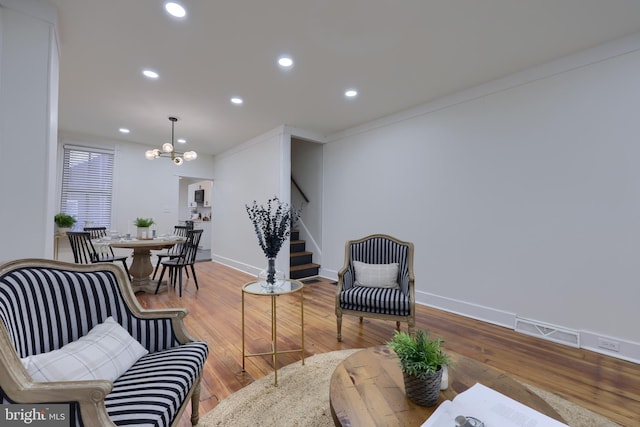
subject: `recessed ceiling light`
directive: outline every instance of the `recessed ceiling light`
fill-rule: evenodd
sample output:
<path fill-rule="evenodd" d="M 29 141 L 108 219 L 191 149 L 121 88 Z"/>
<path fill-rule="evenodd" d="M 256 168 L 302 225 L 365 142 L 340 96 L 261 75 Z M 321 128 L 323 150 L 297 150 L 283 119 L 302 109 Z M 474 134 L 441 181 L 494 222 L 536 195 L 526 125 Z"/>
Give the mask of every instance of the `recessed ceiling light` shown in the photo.
<path fill-rule="evenodd" d="M 165 3 L 165 8 L 168 13 L 173 16 L 177 18 L 182 18 L 186 16 L 186 11 L 183 6 L 178 3 L 174 2 L 169 2 Z"/>
<path fill-rule="evenodd" d="M 358 93 L 357 91 L 353 89 L 348 89 L 350 90 L 345 91 L 345 96 L 349 98 L 357 97 Z"/>
<path fill-rule="evenodd" d="M 126 128 L 121 128 L 120 127 L 119 132 L 126 134 L 130 133 L 130 130 Z"/>
<path fill-rule="evenodd" d="M 232 97 L 230 100 L 231 103 L 238 105 L 242 104 L 243 102 L 242 98 L 238 97 Z"/>
<path fill-rule="evenodd" d="M 156 79 L 160 76 L 159 75 L 158 73 L 154 71 L 149 69 L 146 69 L 142 72 L 145 77 L 152 79 Z"/>
<path fill-rule="evenodd" d="M 278 61 L 279 66 L 283 68 L 288 69 L 293 67 L 293 61 L 291 57 L 287 56 L 283 56 L 279 58 Z"/>
<path fill-rule="evenodd" d="M 177 139 L 177 142 L 183 144 L 185 144 L 187 142 L 186 139 L 182 138 Z"/>

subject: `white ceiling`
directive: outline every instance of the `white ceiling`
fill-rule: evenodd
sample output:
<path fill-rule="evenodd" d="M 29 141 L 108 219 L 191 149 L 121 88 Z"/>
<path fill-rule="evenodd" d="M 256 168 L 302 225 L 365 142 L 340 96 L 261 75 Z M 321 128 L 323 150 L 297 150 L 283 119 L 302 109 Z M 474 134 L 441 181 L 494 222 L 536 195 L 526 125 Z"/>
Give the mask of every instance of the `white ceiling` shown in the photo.
<path fill-rule="evenodd" d="M 61 47 L 59 132 L 131 141 L 158 146 L 171 139 L 170 115 L 181 117 L 176 126 L 176 138 L 185 137 L 189 143 L 180 149 L 216 154 L 283 124 L 324 135 L 328 135 L 548 61 L 640 31 L 640 0 L 191 0 L 181 0 L 189 15 L 177 21 L 164 11 L 162 0 L 49 0 L 57 6 Z M 284 73 L 275 62 L 280 54 L 291 54 L 295 60 L 294 68 Z M 160 78 L 153 82 L 142 77 L 141 70 L 147 66 L 160 72 Z M 352 86 L 360 92 L 356 99 L 345 100 L 343 92 Z M 245 99 L 242 106 L 231 105 L 229 98 L 236 95 Z M 132 129 L 128 136 L 118 133 L 120 126 Z"/>

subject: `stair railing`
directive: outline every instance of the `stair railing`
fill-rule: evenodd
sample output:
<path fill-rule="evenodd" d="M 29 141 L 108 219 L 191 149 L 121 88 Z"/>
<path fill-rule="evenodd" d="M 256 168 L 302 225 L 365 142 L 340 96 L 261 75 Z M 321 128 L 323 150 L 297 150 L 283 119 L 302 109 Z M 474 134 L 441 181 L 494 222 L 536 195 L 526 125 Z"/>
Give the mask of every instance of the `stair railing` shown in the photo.
<path fill-rule="evenodd" d="M 305 193 L 302 190 L 293 177 L 292 175 L 291 177 L 291 181 L 296 189 L 297 189 L 307 204 L 308 202 L 309 204 L 309 200 Z"/>

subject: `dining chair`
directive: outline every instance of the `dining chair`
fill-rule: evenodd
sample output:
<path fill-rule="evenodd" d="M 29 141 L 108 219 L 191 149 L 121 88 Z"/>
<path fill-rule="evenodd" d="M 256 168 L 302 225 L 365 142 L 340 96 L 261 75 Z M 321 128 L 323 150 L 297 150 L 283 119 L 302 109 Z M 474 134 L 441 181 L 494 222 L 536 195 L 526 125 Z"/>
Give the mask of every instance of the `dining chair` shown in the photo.
<path fill-rule="evenodd" d="M 90 233 L 90 236 L 92 240 L 96 240 L 101 239 L 107 237 L 107 228 L 105 227 L 84 227 L 83 230 Z M 116 256 L 115 255 L 115 254 L 113 250 L 114 249 L 109 246 L 107 246 L 108 250 L 112 257 Z"/>
<path fill-rule="evenodd" d="M 91 239 L 99 239 L 107 236 L 107 234 L 106 227 L 85 227 L 84 226 L 83 231 L 91 233 L 90 234 Z"/>
<path fill-rule="evenodd" d="M 169 269 L 169 280 L 175 289 L 176 279 L 179 284 L 179 296 L 182 297 L 182 270 L 187 271 L 187 267 L 190 267 L 194 280 L 197 289 L 199 289 L 197 278 L 194 266 L 199 243 L 203 230 L 199 229 L 197 230 L 189 230 L 185 242 L 182 246 L 182 250 L 179 256 L 166 260 L 161 263 L 162 269 L 155 292 L 157 294 L 164 275 L 167 268 Z"/>
<path fill-rule="evenodd" d="M 160 265 L 164 258 L 175 258 L 181 254 L 182 250 L 183 243 L 181 242 L 168 249 L 164 252 L 155 255 L 157 258 L 157 262 L 152 276 L 152 280 L 155 280 L 156 275 L 159 269 Z M 188 226 L 176 225 L 174 228 L 173 235 L 182 237 L 186 239 L 188 230 Z M 188 278 L 188 272 L 187 275 Z"/>
<path fill-rule="evenodd" d="M 128 256 L 106 256 L 98 252 L 93 245 L 91 237 L 91 232 L 87 231 L 80 232 L 67 232 L 67 233 L 74 256 L 74 262 L 78 264 L 87 264 L 105 262 L 110 262 L 121 261 L 124 267 L 127 277 L 129 277 L 129 271 L 126 262 Z"/>

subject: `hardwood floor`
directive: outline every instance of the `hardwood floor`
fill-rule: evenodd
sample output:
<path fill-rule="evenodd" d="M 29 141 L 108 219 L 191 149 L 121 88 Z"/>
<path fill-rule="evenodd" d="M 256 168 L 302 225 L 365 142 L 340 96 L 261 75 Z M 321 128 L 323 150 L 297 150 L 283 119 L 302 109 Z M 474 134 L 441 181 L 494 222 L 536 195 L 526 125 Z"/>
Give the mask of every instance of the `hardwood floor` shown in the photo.
<path fill-rule="evenodd" d="M 551 392 L 602 415 L 626 427 L 640 426 L 640 365 L 527 336 L 505 328 L 423 306 L 418 306 L 416 326 L 430 331 L 432 337 L 442 337 L 445 341 L 445 348 L 505 371 L 516 378 Z M 210 351 L 203 375 L 200 408 L 201 416 L 214 408 L 220 400 L 272 371 L 270 357 L 254 357 L 246 359 L 246 372 L 242 372 L 241 327 L 241 287 L 255 277 L 213 262 L 200 262 L 195 265 L 201 290 L 197 291 L 191 277 L 180 299 L 173 290 L 158 295 L 137 293 L 138 300 L 144 308 L 184 307 L 190 310 L 185 322 L 191 333 L 208 342 Z M 365 318 L 362 325 L 356 317 L 345 316 L 343 322 L 343 342 L 337 342 L 334 308 L 335 287 L 330 280 L 322 279 L 316 283 L 306 285 L 304 290 L 305 356 L 342 349 L 361 348 L 382 344 L 392 336 L 396 323 Z M 247 352 L 270 351 L 270 298 L 248 296 L 245 300 Z M 294 348 L 300 346 L 299 303 L 298 294 L 277 297 L 279 348 Z M 300 353 L 280 355 L 279 367 L 300 360 Z M 190 426 L 188 410 L 182 417 L 181 426 Z"/>

